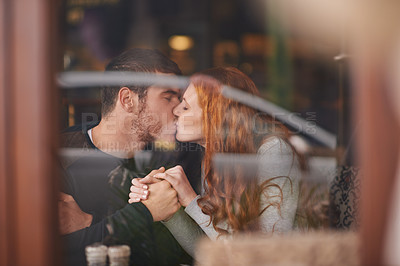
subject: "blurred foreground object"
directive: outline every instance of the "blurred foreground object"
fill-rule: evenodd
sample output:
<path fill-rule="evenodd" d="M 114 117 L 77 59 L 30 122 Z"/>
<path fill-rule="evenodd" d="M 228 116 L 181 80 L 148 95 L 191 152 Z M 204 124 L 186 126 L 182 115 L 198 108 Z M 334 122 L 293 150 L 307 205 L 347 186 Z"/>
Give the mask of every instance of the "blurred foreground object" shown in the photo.
<path fill-rule="evenodd" d="M 358 167 L 350 166 L 342 166 L 337 167 L 334 178 L 330 185 L 329 192 L 329 204 L 330 227 L 338 229 L 345 229 L 358 230 L 360 225 L 358 210 L 359 210 L 359 206 L 362 176 L 360 179 L 359 174 L 360 170 Z"/>
<path fill-rule="evenodd" d="M 306 234 L 296 233 L 296 234 L 267 237 L 262 238 L 258 236 L 250 237 L 241 237 L 227 241 L 217 241 L 203 240 L 200 244 L 196 255 L 197 266 L 222 265 L 307 265 L 311 266 L 316 265 L 320 266 L 327 265 L 350 265 L 355 266 L 360 265 L 359 252 L 359 245 L 358 234 L 351 232 L 346 233 L 312 232 Z"/>
<path fill-rule="evenodd" d="M 110 264 L 110 266 L 129 266 L 131 252 L 130 251 L 130 247 L 127 245 L 117 245 L 115 246 L 110 246 L 108 249 L 108 253 Z"/>
<path fill-rule="evenodd" d="M 400 245 L 400 161 L 398 158 L 397 163 L 397 172 L 395 177 L 396 179 L 393 183 L 393 188 L 391 202 L 385 235 L 385 247 L 383 256 L 384 258 L 383 262 L 387 265 L 400 265 L 400 253 L 398 252 Z M 400 70 L 400 31 L 396 37 L 397 39 L 394 45 L 394 47 L 388 63 L 388 68 L 389 76 L 388 80 L 389 84 L 388 97 L 396 119 L 397 125 L 397 133 L 399 132 L 398 127 L 400 120 L 400 108 L 399 104 L 400 96 L 400 78 L 398 74 Z"/>
<path fill-rule="evenodd" d="M 357 158 L 360 164 L 363 174 L 360 203 L 361 253 L 362 265 L 384 265 L 384 246 L 386 241 L 385 236 L 393 234 L 397 229 L 388 227 L 393 212 L 399 211 L 398 205 L 393 205 L 394 186 L 396 182 L 396 173 L 398 168 L 399 142 L 399 121 L 395 116 L 394 108 L 390 105 L 394 95 L 388 95 L 388 89 L 392 85 L 395 92 L 400 89 L 397 85 L 393 85 L 392 81 L 398 79 L 387 75 L 397 68 L 388 65 L 398 44 L 400 16 L 399 17 L 400 1 L 391 0 L 387 1 L 369 0 L 362 1 L 352 0 L 348 1 L 344 0 L 333 1 L 325 0 L 284 0 L 280 1 L 268 1 L 270 5 L 277 3 L 273 11 L 283 24 L 290 30 L 307 37 L 322 40 L 327 39 L 338 42 L 348 43 L 348 51 L 354 89 L 354 104 L 355 121 L 361 121 L 359 133 L 356 138 L 357 142 Z M 399 251 L 399 241 L 395 241 L 392 248 Z M 395 265 L 399 265 L 400 261 L 390 261 Z"/>
<path fill-rule="evenodd" d="M 106 266 L 107 258 L 107 246 L 99 244 L 100 243 L 96 243 L 94 244 L 86 247 L 85 249 L 87 264 L 89 266 Z"/>

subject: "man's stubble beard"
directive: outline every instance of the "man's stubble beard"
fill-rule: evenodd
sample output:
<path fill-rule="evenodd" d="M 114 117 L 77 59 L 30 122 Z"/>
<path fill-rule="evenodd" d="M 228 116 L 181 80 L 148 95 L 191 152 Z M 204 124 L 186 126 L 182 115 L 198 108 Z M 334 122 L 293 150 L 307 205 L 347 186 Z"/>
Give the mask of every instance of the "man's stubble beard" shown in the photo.
<path fill-rule="evenodd" d="M 132 122 L 132 133 L 135 134 L 139 142 L 149 143 L 155 141 L 155 139 L 159 137 L 161 133 L 162 129 L 161 119 L 160 119 L 149 112 L 145 101 L 139 104 L 143 106 L 139 106 L 138 111 L 135 117 Z"/>

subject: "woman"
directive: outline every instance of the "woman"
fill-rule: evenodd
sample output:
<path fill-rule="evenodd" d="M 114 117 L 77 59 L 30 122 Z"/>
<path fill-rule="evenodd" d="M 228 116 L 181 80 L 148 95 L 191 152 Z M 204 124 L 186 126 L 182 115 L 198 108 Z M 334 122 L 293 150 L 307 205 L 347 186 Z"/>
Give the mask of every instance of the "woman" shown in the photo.
<path fill-rule="evenodd" d="M 184 248 L 192 255 L 196 238 L 203 232 L 212 239 L 224 237 L 241 232 L 251 232 L 255 231 L 272 232 L 277 231 L 282 232 L 292 230 L 298 201 L 298 185 L 301 174 L 300 160 L 287 140 L 289 135 L 288 130 L 268 116 L 264 115 L 245 105 L 224 97 L 221 93 L 224 84 L 253 95 L 260 95 L 255 85 L 245 74 L 234 68 L 220 68 L 208 69 L 191 77 L 191 83 L 184 94 L 183 100 L 173 111 L 178 118 L 176 139 L 182 142 L 196 142 L 205 147 L 205 155 L 203 161 L 203 195 L 197 195 L 190 185 L 181 167 L 177 166 L 167 170 L 160 169 L 157 174 L 153 173 L 141 180 L 133 179 L 129 202 L 136 202 L 151 196 L 143 183 L 154 182 L 155 178 L 167 180 L 177 192 L 179 202 L 186 210 L 181 210 L 165 223 Z M 230 162 L 237 162 L 232 165 L 220 164 L 215 166 L 215 157 L 221 158 L 221 154 L 241 154 L 245 156 Z M 249 158 L 247 154 L 253 154 L 258 163 L 258 172 L 237 164 L 242 159 Z M 198 225 L 193 226 L 188 214 Z M 199 225 L 203 231 L 198 230 Z"/>

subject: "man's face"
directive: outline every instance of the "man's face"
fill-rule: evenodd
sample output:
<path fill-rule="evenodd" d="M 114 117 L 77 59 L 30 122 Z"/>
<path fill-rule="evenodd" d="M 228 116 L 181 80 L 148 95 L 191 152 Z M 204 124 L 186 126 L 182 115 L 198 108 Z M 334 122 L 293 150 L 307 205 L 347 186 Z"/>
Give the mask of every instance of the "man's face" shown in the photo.
<path fill-rule="evenodd" d="M 175 121 L 175 117 L 172 111 L 180 102 L 181 92 L 179 89 L 163 88 L 152 86 L 147 89 L 147 93 L 144 105 L 144 107 L 139 106 L 139 110 L 137 116 L 133 123 L 138 130 L 137 133 L 141 141 L 149 142 L 156 140 L 167 141 L 171 142 L 175 140 L 176 127 L 174 121 Z"/>

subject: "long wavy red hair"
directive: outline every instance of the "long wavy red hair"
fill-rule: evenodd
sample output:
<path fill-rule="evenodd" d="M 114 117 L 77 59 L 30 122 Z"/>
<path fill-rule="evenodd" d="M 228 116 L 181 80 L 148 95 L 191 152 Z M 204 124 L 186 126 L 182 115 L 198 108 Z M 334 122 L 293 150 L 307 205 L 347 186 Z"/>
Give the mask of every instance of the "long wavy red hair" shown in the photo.
<path fill-rule="evenodd" d="M 238 102 L 224 97 L 221 92 L 224 85 L 232 87 L 253 95 L 259 95 L 259 91 L 251 79 L 234 67 L 218 67 L 203 71 L 192 76 L 191 81 L 197 92 L 200 106 L 202 110 L 202 122 L 205 141 L 205 155 L 203 161 L 205 194 L 197 201 L 203 212 L 211 217 L 210 221 L 219 234 L 225 234 L 229 231 L 217 226 L 222 222 L 226 222 L 233 233 L 259 230 L 259 216 L 265 210 L 260 210 L 260 197 L 267 186 L 277 186 L 267 180 L 260 185 L 257 175 L 249 176 L 237 167 L 233 170 L 226 169 L 217 173 L 212 164 L 212 157 L 218 153 L 255 154 L 260 146 L 268 137 L 277 136 L 286 141 L 290 133 L 283 125 L 273 120 L 270 116 L 262 115 L 256 110 Z M 273 132 L 265 133 L 258 133 L 254 126 L 266 124 L 273 127 Z"/>

